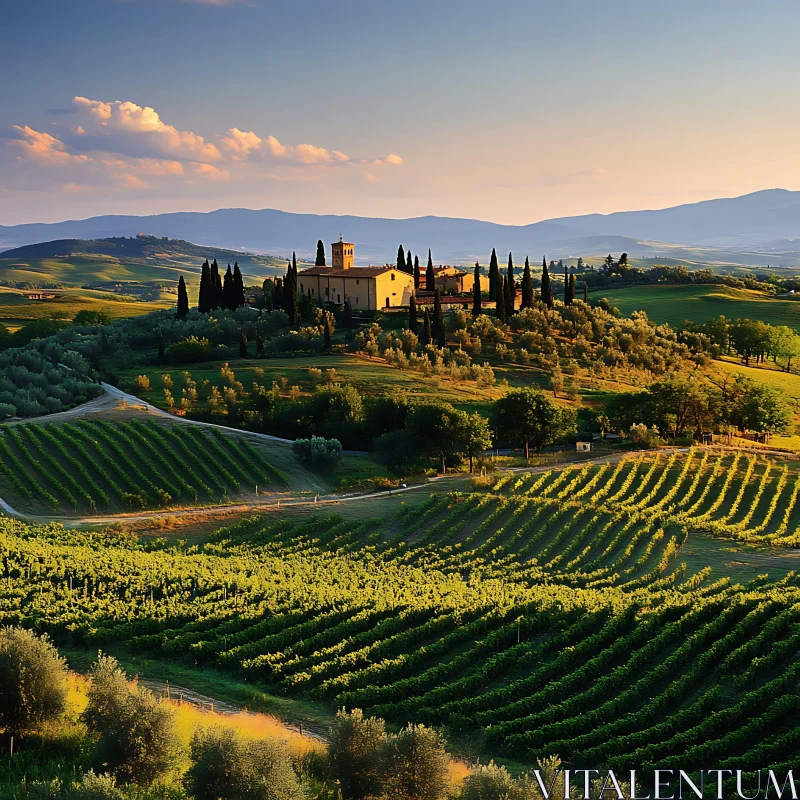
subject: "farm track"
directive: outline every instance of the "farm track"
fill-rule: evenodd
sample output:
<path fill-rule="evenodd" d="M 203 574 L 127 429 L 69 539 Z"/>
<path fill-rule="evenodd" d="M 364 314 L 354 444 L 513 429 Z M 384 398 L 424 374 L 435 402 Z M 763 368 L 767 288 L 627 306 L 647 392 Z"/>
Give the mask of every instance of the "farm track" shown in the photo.
<path fill-rule="evenodd" d="M 166 517 L 207 516 L 223 513 L 260 512 L 278 511 L 289 507 L 333 505 L 350 502 L 375 500 L 427 488 L 451 480 L 465 477 L 460 474 L 433 477 L 422 483 L 381 492 L 319 495 L 314 499 L 303 495 L 283 496 L 277 500 L 274 496 L 265 497 L 263 501 L 253 500 L 243 503 L 206 505 L 172 509 L 152 510 L 104 516 L 25 514 L 16 510 L 0 497 L 0 508 L 5 514 L 27 522 L 45 524 L 51 522 L 58 522 L 69 528 L 90 524 L 110 524 Z M 593 465 L 618 462 L 627 456 L 627 452 L 618 452 L 579 462 L 583 465 Z M 567 460 L 529 468 L 513 468 L 511 472 L 528 472 L 538 474 L 554 468 L 567 466 L 576 462 Z"/>
<path fill-rule="evenodd" d="M 273 715 L 256 712 L 249 712 L 245 706 L 216 698 L 176 684 L 157 679 L 139 678 L 138 683 L 154 692 L 158 696 L 186 703 L 200 710 L 226 715 L 235 715 L 241 713 L 252 713 L 267 717 L 279 724 L 288 732 L 298 734 L 322 742 L 328 742 L 327 730 L 317 726 L 305 724 L 296 726 L 288 723 Z"/>

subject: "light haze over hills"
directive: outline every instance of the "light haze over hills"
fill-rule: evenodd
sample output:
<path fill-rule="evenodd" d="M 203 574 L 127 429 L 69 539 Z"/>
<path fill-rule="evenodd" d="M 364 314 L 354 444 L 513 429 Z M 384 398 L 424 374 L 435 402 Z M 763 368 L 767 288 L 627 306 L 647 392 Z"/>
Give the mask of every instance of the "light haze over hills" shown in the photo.
<path fill-rule="evenodd" d="M 142 233 L 186 240 L 203 245 L 282 255 L 296 250 L 299 257 L 312 256 L 319 237 L 327 244 L 342 236 L 356 244 L 357 263 L 394 262 L 398 243 L 424 259 L 430 246 L 436 263 L 486 261 L 493 246 L 501 257 L 511 250 L 518 262 L 528 255 L 537 264 L 545 253 L 549 259 L 626 252 L 633 257 L 668 257 L 691 261 L 792 266 L 800 265 L 800 193 L 774 188 L 735 198 L 716 199 L 659 210 L 646 210 L 556 218 L 522 226 L 505 225 L 475 220 L 429 216 L 406 219 L 391 219 L 348 216 L 299 214 L 270 209 L 222 209 L 211 212 L 182 212 L 143 216 L 99 216 L 83 220 L 0 226 L 0 248 L 6 250 L 28 244 L 59 239 L 93 239 Z"/>

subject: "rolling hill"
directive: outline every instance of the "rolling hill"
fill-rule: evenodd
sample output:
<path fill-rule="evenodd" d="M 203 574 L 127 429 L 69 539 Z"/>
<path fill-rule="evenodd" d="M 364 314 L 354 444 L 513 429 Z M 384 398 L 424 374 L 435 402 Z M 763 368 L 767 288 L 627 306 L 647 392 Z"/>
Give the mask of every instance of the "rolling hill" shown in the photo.
<path fill-rule="evenodd" d="M 491 249 L 530 256 L 536 263 L 544 252 L 551 259 L 625 252 L 636 258 L 668 257 L 690 263 L 800 267 L 800 192 L 771 189 L 736 198 L 716 199 L 672 208 L 555 218 L 521 226 L 505 225 L 476 220 L 427 216 L 409 219 L 391 219 L 350 216 L 297 214 L 271 209 L 221 209 L 210 212 L 182 212 L 143 216 L 110 215 L 71 221 L 0 226 L 0 247 L 13 248 L 37 242 L 70 239 L 92 240 L 134 236 L 143 231 L 152 236 L 195 242 L 206 254 L 211 246 L 233 250 L 242 265 L 242 251 L 288 256 L 295 249 L 300 257 L 312 257 L 317 239 L 332 243 L 341 235 L 356 244 L 358 263 L 381 263 L 394 261 L 398 243 L 421 255 L 430 247 L 437 262 L 486 262 Z"/>

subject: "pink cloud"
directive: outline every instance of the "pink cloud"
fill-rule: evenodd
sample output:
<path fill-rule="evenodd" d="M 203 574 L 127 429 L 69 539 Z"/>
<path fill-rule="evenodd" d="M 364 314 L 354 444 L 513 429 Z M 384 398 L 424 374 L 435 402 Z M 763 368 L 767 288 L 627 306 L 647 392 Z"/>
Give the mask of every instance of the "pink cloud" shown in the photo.
<path fill-rule="evenodd" d="M 10 143 L 22 152 L 21 158 L 32 161 L 49 164 L 68 164 L 72 162 L 86 162 L 90 159 L 85 155 L 73 155 L 67 152 L 64 142 L 47 133 L 37 131 L 27 125 L 21 126 L 15 125 L 14 129 L 20 137 Z"/>
<path fill-rule="evenodd" d="M 154 154 L 204 162 L 221 160 L 221 153 L 215 145 L 205 141 L 204 137 L 189 131 L 182 131 L 163 122 L 157 112 L 151 107 L 144 107 L 128 101 L 104 102 L 77 96 L 72 100 L 77 112 L 85 116 L 85 129 L 95 137 L 98 149 L 103 149 L 103 139 L 109 140 L 108 149 L 112 152 L 148 151 Z"/>

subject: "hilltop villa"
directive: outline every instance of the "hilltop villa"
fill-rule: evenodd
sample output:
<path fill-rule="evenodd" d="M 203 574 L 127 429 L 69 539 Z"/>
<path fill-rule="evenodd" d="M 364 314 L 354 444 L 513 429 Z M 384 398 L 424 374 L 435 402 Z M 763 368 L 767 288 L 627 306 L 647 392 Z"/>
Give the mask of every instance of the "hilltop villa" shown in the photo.
<path fill-rule="evenodd" d="M 340 240 L 331 244 L 333 266 L 312 267 L 298 273 L 298 288 L 300 292 L 318 300 L 322 304 L 329 302 L 339 305 L 349 299 L 353 310 L 374 310 L 408 305 L 414 290 L 413 276 L 399 270 L 394 266 L 372 267 L 354 267 L 354 244 L 342 241 L 341 235 Z"/>

